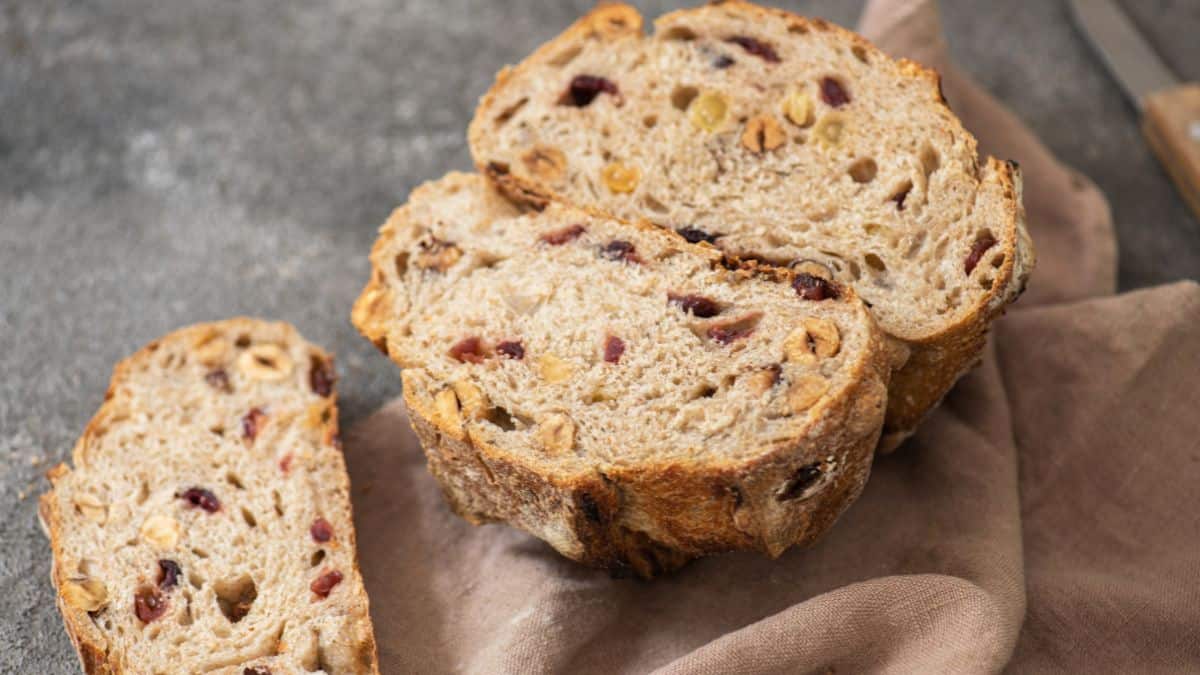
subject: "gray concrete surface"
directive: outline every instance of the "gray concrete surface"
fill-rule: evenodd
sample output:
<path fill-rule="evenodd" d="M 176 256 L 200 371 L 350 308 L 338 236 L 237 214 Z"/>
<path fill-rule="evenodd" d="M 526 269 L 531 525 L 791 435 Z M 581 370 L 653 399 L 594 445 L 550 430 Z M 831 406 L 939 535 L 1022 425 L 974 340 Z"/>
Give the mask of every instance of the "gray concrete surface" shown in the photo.
<path fill-rule="evenodd" d="M 67 673 L 77 669 L 48 585 L 49 555 L 34 514 L 43 471 L 65 455 L 103 396 L 112 363 L 154 337 L 183 324 L 243 313 L 287 319 L 340 356 L 345 424 L 352 424 L 398 391 L 396 372 L 348 325 L 348 308 L 368 274 L 365 258 L 379 223 L 417 182 L 469 164 L 462 134 L 474 104 L 500 64 L 514 61 L 568 24 L 591 0 L 510 2 L 447 0 L 106 0 L 4 0 L 0 5 L 0 514 L 0 673 Z M 983 84 L 1012 106 L 1063 158 L 1094 178 L 1112 199 L 1122 246 L 1120 274 L 1124 289 L 1200 276 L 1200 231 L 1139 139 L 1134 112 L 1074 30 L 1059 2 L 946 0 L 943 4 L 954 54 Z M 1144 0 L 1125 3 L 1171 65 L 1190 79 L 1200 79 L 1200 4 L 1193 0 Z M 824 0 L 790 3 L 791 8 L 852 24 L 860 3 Z M 652 16 L 676 2 L 640 2 Z"/>

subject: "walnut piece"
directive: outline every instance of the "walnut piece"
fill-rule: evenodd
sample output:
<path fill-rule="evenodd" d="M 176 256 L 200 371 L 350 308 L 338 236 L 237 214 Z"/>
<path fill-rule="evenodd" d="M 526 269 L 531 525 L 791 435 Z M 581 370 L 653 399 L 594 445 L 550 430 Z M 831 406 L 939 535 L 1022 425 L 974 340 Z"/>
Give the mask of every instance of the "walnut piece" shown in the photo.
<path fill-rule="evenodd" d="M 783 145 L 786 140 L 786 135 L 777 121 L 771 115 L 761 114 L 750 119 L 747 123 L 741 138 L 742 145 L 752 152 L 759 154 L 765 151 L 772 151 Z"/>
<path fill-rule="evenodd" d="M 811 317 L 802 320 L 802 326 L 792 331 L 784 341 L 784 351 L 786 360 L 793 363 L 808 365 L 815 363 L 820 358 L 828 358 L 836 355 L 840 348 L 840 335 L 836 324 L 826 319 Z"/>
<path fill-rule="evenodd" d="M 557 182 L 565 175 L 566 167 L 566 157 L 559 149 L 543 145 L 536 145 L 522 155 L 521 159 L 530 173 L 542 180 L 550 182 Z"/>
<path fill-rule="evenodd" d="M 479 387 L 471 382 L 464 380 L 458 380 L 451 385 L 457 398 L 459 407 L 464 414 L 470 419 L 477 420 L 484 418 L 490 406 L 488 399 Z"/>
<path fill-rule="evenodd" d="M 415 255 L 414 265 L 423 270 L 431 270 L 442 274 L 462 257 L 462 250 L 452 243 L 436 239 L 421 242 L 419 252 Z"/>
<path fill-rule="evenodd" d="M 464 437 L 463 428 L 463 421 L 460 413 L 458 399 L 453 389 L 444 389 L 435 394 L 434 405 L 434 420 L 436 424 L 456 439 L 460 440 Z"/>
<path fill-rule="evenodd" d="M 72 501 L 81 514 L 88 520 L 102 525 L 107 520 L 107 508 L 105 504 L 95 497 L 86 493 L 81 493 L 74 496 Z"/>
<path fill-rule="evenodd" d="M 169 550 L 174 548 L 179 540 L 180 524 L 172 517 L 160 514 L 148 517 L 143 523 L 139 531 L 140 537 L 145 541 L 158 550 Z"/>
<path fill-rule="evenodd" d="M 280 346 L 270 343 L 261 343 L 252 346 L 245 350 L 238 358 L 238 367 L 244 375 L 253 380 L 264 381 L 279 381 L 288 376 L 293 370 L 293 360 Z"/>
<path fill-rule="evenodd" d="M 539 371 L 542 377 L 547 383 L 552 384 L 563 382 L 570 379 L 573 370 L 571 364 L 549 353 L 541 356 L 538 361 Z"/>
<path fill-rule="evenodd" d="M 68 606 L 81 611 L 92 612 L 99 610 L 107 603 L 107 589 L 104 583 L 94 579 L 73 579 L 65 582 L 61 590 L 63 598 Z"/>
<path fill-rule="evenodd" d="M 575 435 L 575 426 L 569 417 L 561 413 L 552 413 L 543 420 L 539 426 L 538 433 L 538 439 L 546 450 L 554 454 L 564 453 L 572 449 L 574 445 Z"/>
<path fill-rule="evenodd" d="M 802 412 L 812 407 L 825 393 L 829 389 L 829 384 L 824 378 L 814 375 L 802 375 L 793 382 L 788 391 L 787 398 L 788 406 L 795 412 Z"/>

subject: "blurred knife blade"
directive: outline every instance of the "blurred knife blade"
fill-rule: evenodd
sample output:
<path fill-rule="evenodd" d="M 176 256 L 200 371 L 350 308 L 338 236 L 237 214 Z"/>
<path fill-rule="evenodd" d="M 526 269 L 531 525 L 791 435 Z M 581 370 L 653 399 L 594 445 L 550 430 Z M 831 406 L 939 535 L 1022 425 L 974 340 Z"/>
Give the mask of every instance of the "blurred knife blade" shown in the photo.
<path fill-rule="evenodd" d="M 1174 73 L 1165 65 L 1114 0 L 1068 0 L 1075 18 L 1088 40 L 1099 53 L 1120 84 L 1140 110 L 1144 108 L 1148 94 L 1177 86 L 1181 83 Z"/>

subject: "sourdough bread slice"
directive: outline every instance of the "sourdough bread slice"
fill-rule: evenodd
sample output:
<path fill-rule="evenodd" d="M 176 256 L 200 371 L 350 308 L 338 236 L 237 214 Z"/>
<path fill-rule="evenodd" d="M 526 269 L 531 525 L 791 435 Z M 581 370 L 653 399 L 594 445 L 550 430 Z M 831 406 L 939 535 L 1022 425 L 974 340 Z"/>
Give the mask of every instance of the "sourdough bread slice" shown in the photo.
<path fill-rule="evenodd" d="M 786 265 L 800 265 L 854 286 L 886 332 L 912 349 L 911 361 L 892 379 L 886 428 L 893 444 L 909 432 L 978 357 L 989 321 L 1020 293 L 1033 265 L 1033 250 L 1025 228 L 1017 166 L 977 155 L 976 142 L 945 104 L 936 74 L 911 62 L 889 58 L 861 37 L 825 22 L 740 2 L 725 2 L 661 16 L 651 37 L 642 33 L 642 18 L 628 5 L 601 5 L 514 68 L 505 68 L 481 102 L 468 134 L 476 164 L 512 195 L 541 203 L 549 197 L 599 209 L 627 220 L 645 220 L 715 244 L 728 254 Z"/>
<path fill-rule="evenodd" d="M 358 570 L 348 480 L 338 440 L 333 358 L 304 340 L 289 324 L 234 319 L 181 329 L 152 343 L 117 365 L 105 401 L 74 448 L 72 468 L 61 464 L 49 473 L 54 489 L 41 497 L 39 512 L 53 550 L 52 578 L 66 627 L 87 673 L 150 673 L 378 673 L 367 597 Z"/>
<path fill-rule="evenodd" d="M 477 174 L 453 174 L 418 188 L 384 225 L 371 255 L 373 275 L 353 309 L 354 325 L 403 368 L 403 395 L 432 471 L 455 511 L 474 523 L 505 521 L 545 540 L 565 556 L 588 564 L 650 576 L 705 553 L 754 548 L 776 557 L 792 544 L 809 542 L 830 526 L 862 489 L 882 422 L 886 382 L 894 358 L 868 312 L 849 287 L 776 268 L 733 268 L 716 250 L 648 225 L 631 225 L 554 202 L 540 212 L 522 212 Z"/>

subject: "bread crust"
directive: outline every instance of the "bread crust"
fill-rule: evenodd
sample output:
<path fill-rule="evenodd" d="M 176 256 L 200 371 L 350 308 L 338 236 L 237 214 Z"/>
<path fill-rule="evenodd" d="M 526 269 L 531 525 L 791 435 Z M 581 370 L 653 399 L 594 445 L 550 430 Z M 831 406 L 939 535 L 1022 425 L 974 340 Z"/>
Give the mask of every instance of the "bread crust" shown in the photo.
<path fill-rule="evenodd" d="M 116 675 L 139 671 L 125 663 L 121 653 L 110 650 L 107 640 L 85 611 L 66 602 L 63 588 L 69 577 L 59 564 L 68 558 L 63 546 L 65 520 L 55 487 L 73 472 L 70 466 L 61 462 L 47 471 L 46 476 L 53 487 L 39 498 L 38 509 L 39 521 L 49 540 L 52 552 L 51 581 L 56 591 L 56 600 L 68 635 L 78 654 L 83 672 L 89 675 Z M 118 414 L 116 391 L 132 371 L 147 363 L 162 344 L 177 342 L 191 345 L 201 336 L 216 331 L 224 333 L 267 331 L 284 333 L 289 341 L 303 342 L 332 365 L 333 356 L 305 341 L 293 327 L 283 322 L 270 324 L 260 320 L 246 317 L 237 317 L 222 321 L 196 324 L 175 331 L 149 343 L 115 366 L 102 405 L 88 423 L 72 451 L 72 461 L 77 467 L 85 462 L 84 457 L 93 441 Z M 366 593 L 360 582 L 348 585 L 352 592 L 352 604 L 362 608 L 364 618 L 357 627 L 356 644 L 351 646 L 364 668 L 360 672 L 378 674 L 377 650 L 370 618 Z M 336 383 L 330 383 L 331 391 L 328 405 L 331 413 L 320 425 L 322 437 L 333 444 L 338 437 L 338 420 L 336 400 Z M 357 551 L 355 531 L 351 522 L 338 533 L 352 553 Z M 347 578 L 362 580 L 355 552 L 352 556 L 352 571 Z M 348 484 L 348 478 L 343 469 L 341 478 Z"/>
<path fill-rule="evenodd" d="M 1005 254 L 991 289 L 956 319 L 924 335 L 892 336 L 911 355 L 890 380 L 886 418 L 879 448 L 880 452 L 891 451 L 913 432 L 921 420 L 937 405 L 963 374 L 976 364 L 985 343 L 988 325 L 1023 291 L 1036 260 L 1021 201 L 1021 180 L 1017 164 L 987 157 L 980 168 L 983 180 L 979 189 L 996 189 L 1007 195 L 1003 221 L 988 224 L 997 233 L 998 250 Z M 623 4 L 601 4 L 537 50 L 518 65 L 501 69 L 492 87 L 482 97 L 468 131 L 468 141 L 478 168 L 511 198 L 542 208 L 548 201 L 572 201 L 546 185 L 529 180 L 476 152 L 487 132 L 485 111 L 493 107 L 510 79 L 561 52 L 564 46 L 598 33 L 606 40 L 642 39 L 643 19 L 634 7 Z M 723 0 L 699 8 L 679 10 L 659 17 L 654 23 L 657 27 L 687 16 L 699 16 L 718 10 L 743 12 L 755 18 L 783 18 L 794 30 L 827 32 L 870 53 L 873 58 L 890 58 L 864 37 L 819 18 L 808 18 L 779 9 L 762 7 L 743 0 Z M 942 91 L 940 74 L 908 59 L 894 59 L 903 74 L 927 89 L 933 102 L 944 109 L 949 134 L 976 142 L 950 109 Z M 612 31 L 598 31 L 597 26 L 613 26 Z"/>

